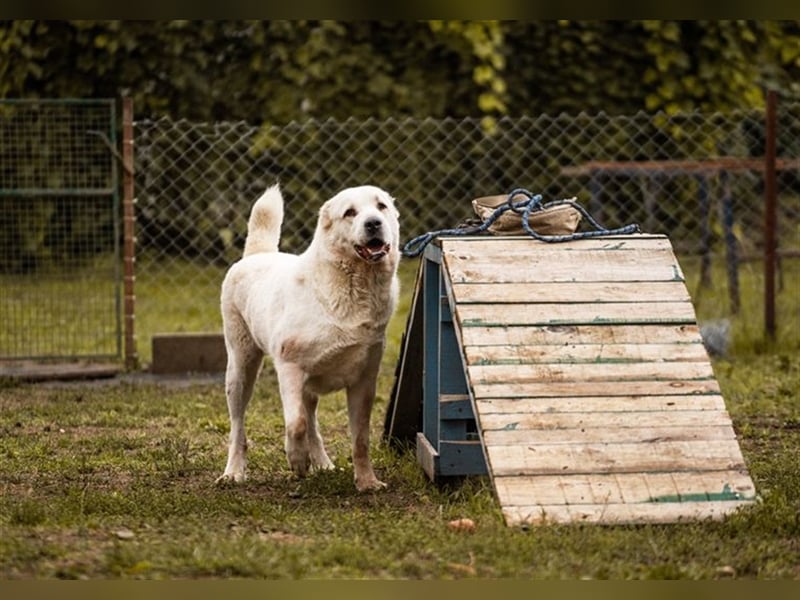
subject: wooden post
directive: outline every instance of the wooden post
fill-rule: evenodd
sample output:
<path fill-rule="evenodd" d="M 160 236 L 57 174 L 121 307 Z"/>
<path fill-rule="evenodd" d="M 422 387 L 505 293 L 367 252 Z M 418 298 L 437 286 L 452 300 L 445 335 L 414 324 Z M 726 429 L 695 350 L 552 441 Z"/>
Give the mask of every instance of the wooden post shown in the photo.
<path fill-rule="evenodd" d="M 777 189 L 776 180 L 776 114 L 777 96 L 775 90 L 769 90 L 767 94 L 765 149 L 765 223 L 764 227 L 765 249 L 765 288 L 764 293 L 765 315 L 765 331 L 768 338 L 774 341 L 776 333 L 775 304 L 775 278 L 777 241 L 776 236 Z"/>
<path fill-rule="evenodd" d="M 135 274 L 134 268 L 135 260 L 134 163 L 133 142 L 133 106 L 131 98 L 123 98 L 122 105 L 123 127 L 122 153 L 123 161 L 123 250 L 124 338 L 125 367 L 132 370 L 138 366 L 138 358 L 134 326 L 135 320 L 135 296 L 134 292 Z"/>

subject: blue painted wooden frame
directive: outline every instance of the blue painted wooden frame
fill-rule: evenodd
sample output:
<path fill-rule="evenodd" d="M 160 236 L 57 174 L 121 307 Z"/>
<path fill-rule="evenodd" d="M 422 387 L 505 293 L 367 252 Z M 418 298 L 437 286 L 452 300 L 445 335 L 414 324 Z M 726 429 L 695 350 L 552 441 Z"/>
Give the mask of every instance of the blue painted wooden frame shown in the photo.
<path fill-rule="evenodd" d="M 477 425 L 460 345 L 453 320 L 453 297 L 442 268 L 442 252 L 439 244 L 429 244 L 422 258 L 423 330 L 423 406 L 422 431 L 417 434 L 417 459 L 433 481 L 443 477 L 489 474 Z"/>

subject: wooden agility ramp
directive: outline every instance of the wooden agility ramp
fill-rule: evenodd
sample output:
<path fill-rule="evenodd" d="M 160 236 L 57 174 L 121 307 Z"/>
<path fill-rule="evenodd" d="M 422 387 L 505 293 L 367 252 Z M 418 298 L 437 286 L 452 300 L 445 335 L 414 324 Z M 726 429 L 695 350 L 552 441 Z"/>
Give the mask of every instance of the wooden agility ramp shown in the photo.
<path fill-rule="evenodd" d="M 385 425 L 385 435 L 391 440 L 414 440 L 419 462 L 432 479 L 488 473 L 508 525 L 523 525 L 554 522 L 626 523 L 669 522 L 721 517 L 755 500 L 755 493 L 706 350 L 703 345 L 683 275 L 668 239 L 658 235 L 627 235 L 549 244 L 524 237 L 443 237 L 427 247 L 422 260 Z"/>

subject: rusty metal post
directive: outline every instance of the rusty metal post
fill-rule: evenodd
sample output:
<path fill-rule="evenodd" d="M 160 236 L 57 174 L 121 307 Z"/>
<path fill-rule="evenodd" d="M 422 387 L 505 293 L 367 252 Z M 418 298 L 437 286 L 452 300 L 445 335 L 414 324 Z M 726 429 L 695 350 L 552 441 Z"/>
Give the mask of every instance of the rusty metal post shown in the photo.
<path fill-rule="evenodd" d="M 775 279 L 777 244 L 776 233 L 777 217 L 776 146 L 776 121 L 777 95 L 774 90 L 768 90 L 767 97 L 765 147 L 765 212 L 764 233 L 765 255 L 765 283 L 764 294 L 765 316 L 765 331 L 768 338 L 774 341 L 776 333 L 775 298 Z"/>
<path fill-rule="evenodd" d="M 135 369 L 138 365 L 138 358 L 134 326 L 135 322 L 135 295 L 134 291 L 135 275 L 134 267 L 135 263 L 134 159 L 133 144 L 133 104 L 131 98 L 123 98 L 122 105 L 123 128 L 122 135 L 123 181 L 123 250 L 124 342 L 125 363 L 127 369 Z"/>

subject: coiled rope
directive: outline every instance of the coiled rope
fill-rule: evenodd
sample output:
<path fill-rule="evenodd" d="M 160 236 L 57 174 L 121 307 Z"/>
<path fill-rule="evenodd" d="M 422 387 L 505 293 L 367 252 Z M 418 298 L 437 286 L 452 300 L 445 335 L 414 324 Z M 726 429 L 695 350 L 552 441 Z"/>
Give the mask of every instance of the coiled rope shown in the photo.
<path fill-rule="evenodd" d="M 524 188 L 517 188 L 510 193 L 505 203 L 497 207 L 491 215 L 479 225 L 438 230 L 425 233 L 410 240 L 403 246 L 402 252 L 403 256 L 411 258 L 419 256 L 433 239 L 440 236 L 463 236 L 483 233 L 504 213 L 510 210 L 521 215 L 523 227 L 527 234 L 533 238 L 542 241 L 552 243 L 595 237 L 638 233 L 640 229 L 637 224 L 631 224 L 615 229 L 607 229 L 600 225 L 581 205 L 570 199 L 557 200 L 542 204 L 542 194 L 533 194 Z M 577 232 L 561 235 L 540 235 L 532 229 L 529 222 L 529 218 L 532 212 L 549 208 L 557 205 L 569 205 L 579 211 L 593 229 L 588 231 Z M 511 199 L 518 195 L 523 195 L 528 199 L 515 202 Z"/>

